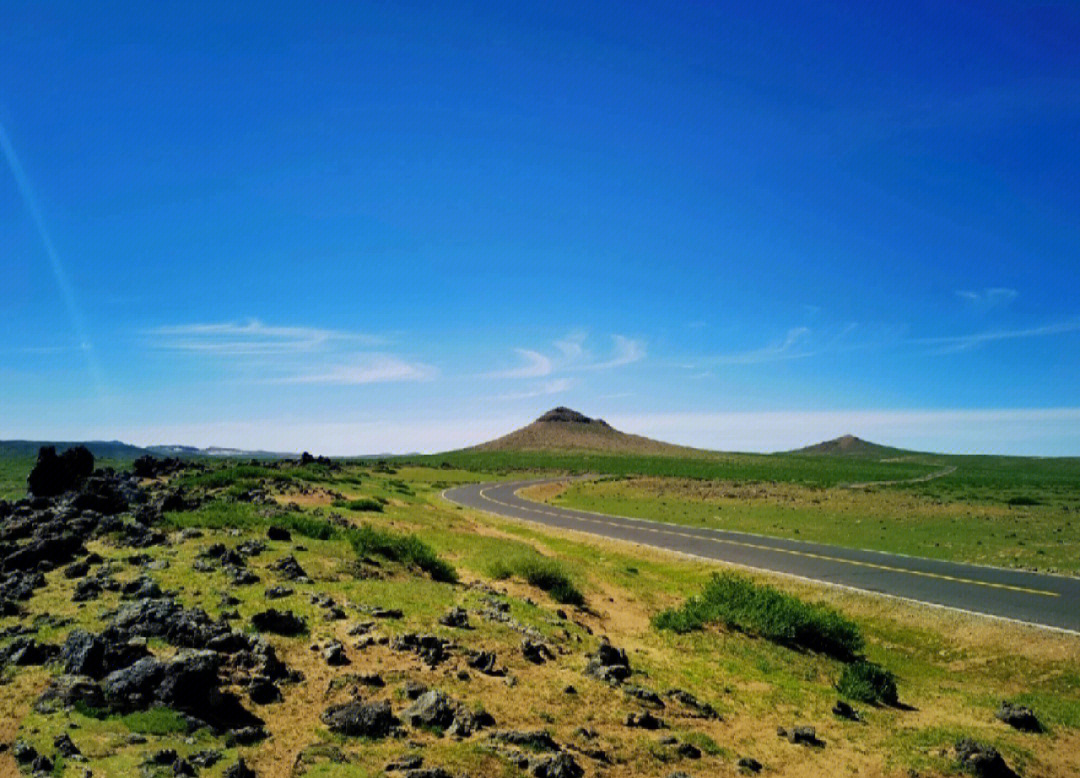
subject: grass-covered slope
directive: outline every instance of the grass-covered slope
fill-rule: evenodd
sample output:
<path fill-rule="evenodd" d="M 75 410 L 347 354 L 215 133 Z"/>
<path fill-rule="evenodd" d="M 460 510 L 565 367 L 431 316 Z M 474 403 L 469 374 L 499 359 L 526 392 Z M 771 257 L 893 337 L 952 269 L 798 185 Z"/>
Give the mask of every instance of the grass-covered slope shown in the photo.
<path fill-rule="evenodd" d="M 1080 644 L 1075 638 L 763 576 L 740 575 L 724 587 L 709 587 L 717 567 L 627 545 L 564 534 L 451 506 L 438 497 L 446 486 L 500 476 L 460 469 L 366 464 L 329 466 L 266 463 L 257 470 L 226 465 L 172 476 L 151 487 L 154 501 L 183 486 L 182 499 L 146 527 L 164 538 L 132 547 L 143 531 L 114 529 L 88 539 L 76 562 L 96 557 L 87 571 L 48 568 L 14 615 L 0 616 L 0 655 L 20 638 L 61 646 L 76 628 L 98 635 L 155 587 L 190 614 L 197 610 L 240 635 L 215 646 L 260 639 L 273 648 L 290 675 L 272 681 L 276 697 L 240 662 L 225 662 L 216 679 L 219 689 L 264 723 L 260 741 L 193 723 L 189 711 L 131 704 L 131 710 L 35 704 L 44 689 L 63 673 L 63 660 L 7 663 L 0 677 L 0 774 L 16 773 L 14 754 L 30 746 L 64 778 L 177 774 L 176 759 L 208 778 L 223 776 L 241 757 L 259 778 L 377 776 L 404 757 L 420 757 L 423 768 L 476 778 L 532 776 L 560 766 L 568 776 L 738 775 L 740 759 L 754 759 L 771 776 L 954 776 L 960 771 L 956 742 L 968 736 L 993 747 L 1027 778 L 1067 775 L 1080 769 Z M 325 713 L 352 704 L 388 711 L 398 732 L 344 733 Z M 1047 731 L 1019 732 L 993 717 L 1002 698 L 1032 707 Z M 419 686 L 443 694 L 444 710 L 429 720 L 410 713 Z M 682 609 L 695 596 L 704 598 L 678 632 L 653 623 L 660 613 Z M 135 643 L 164 662 L 191 650 L 165 637 Z M 818 745 L 793 744 L 775 733 L 813 725 Z M 270 629 L 277 622 L 258 617 L 270 609 L 295 616 L 304 629 Z M 94 600 L 72 601 L 83 580 L 110 581 Z M 418 559 L 439 559 L 458 580 L 431 574 Z M 838 698 L 855 705 L 859 722 L 833 714 Z M 61 756 L 65 734 L 87 761 Z M 847 646 L 862 656 L 834 658 L 830 645 Z M 888 703 L 890 678 L 902 704 Z"/>
<path fill-rule="evenodd" d="M 584 452 L 629 455 L 691 457 L 711 457 L 713 452 L 689 448 L 619 431 L 601 419 L 589 417 L 565 407 L 558 407 L 547 412 L 530 424 L 496 439 L 466 450 L 466 452 Z"/>
<path fill-rule="evenodd" d="M 912 454 L 912 452 L 867 441 L 849 434 L 792 451 L 789 453 L 816 456 L 830 456 L 872 458 L 878 459 Z"/>

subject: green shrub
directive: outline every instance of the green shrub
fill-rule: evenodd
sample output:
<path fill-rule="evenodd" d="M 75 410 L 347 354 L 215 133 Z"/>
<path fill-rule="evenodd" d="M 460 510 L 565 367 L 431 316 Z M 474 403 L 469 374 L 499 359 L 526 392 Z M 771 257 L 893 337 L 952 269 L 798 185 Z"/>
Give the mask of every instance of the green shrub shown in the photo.
<path fill-rule="evenodd" d="M 844 667 L 837 685 L 838 691 L 845 697 L 867 703 L 882 703 L 895 706 L 898 701 L 896 679 L 892 672 L 874 663 L 866 661 L 856 661 Z"/>
<path fill-rule="evenodd" d="M 433 580 L 445 582 L 457 582 L 457 574 L 453 567 L 442 559 L 428 546 L 415 535 L 401 535 L 375 529 L 369 526 L 343 529 L 347 539 L 357 555 L 362 557 L 371 555 L 380 556 L 390 560 L 417 567 L 430 575 Z"/>
<path fill-rule="evenodd" d="M 852 659 L 863 647 L 863 639 L 857 625 L 833 609 L 825 606 L 807 603 L 769 586 L 756 584 L 748 579 L 727 573 L 715 575 L 705 587 L 701 595 L 691 598 L 680 608 L 662 612 L 653 619 L 655 627 L 682 633 L 701 629 L 708 624 L 720 624 L 779 643 L 807 650 L 818 651 L 842 660 Z"/>
<path fill-rule="evenodd" d="M 166 735 L 176 733 L 186 732 L 188 728 L 187 720 L 179 713 L 167 707 L 155 707 L 145 711 L 133 712 L 120 717 L 121 722 L 133 732 L 152 735 Z"/>
<path fill-rule="evenodd" d="M 533 553 L 525 553 L 496 561 L 490 566 L 489 573 L 494 579 L 501 580 L 513 577 L 521 578 L 530 584 L 547 592 L 557 602 L 581 607 L 585 602 L 585 598 L 559 563 L 555 560 Z"/>
<path fill-rule="evenodd" d="M 1009 498 L 1007 502 L 1008 505 L 1018 507 L 1042 505 L 1041 501 L 1032 497 L 1024 495 L 1020 495 Z"/>
<path fill-rule="evenodd" d="M 352 500 L 334 500 L 333 506 L 340 509 L 344 509 L 361 512 L 381 512 L 383 509 L 383 505 L 379 500 L 372 498 L 359 498 Z"/>

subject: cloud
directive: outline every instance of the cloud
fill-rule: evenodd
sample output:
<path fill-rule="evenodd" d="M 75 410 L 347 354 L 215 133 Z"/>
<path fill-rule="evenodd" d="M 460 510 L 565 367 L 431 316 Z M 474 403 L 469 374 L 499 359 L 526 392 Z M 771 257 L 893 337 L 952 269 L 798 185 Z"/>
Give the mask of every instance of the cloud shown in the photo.
<path fill-rule="evenodd" d="M 274 383 L 291 384 L 354 385 L 391 382 L 422 381 L 429 380 L 438 375 L 438 370 L 432 366 L 416 362 L 408 362 L 393 356 L 385 355 L 370 355 L 356 363 L 333 365 L 324 370 L 288 376 L 274 381 Z"/>
<path fill-rule="evenodd" d="M 744 365 L 803 358 L 815 355 L 817 351 L 801 348 L 806 342 L 811 334 L 811 330 L 806 327 L 796 327 L 788 330 L 784 339 L 769 346 L 753 350 L 718 355 L 704 360 L 710 364 L 727 365 Z"/>
<path fill-rule="evenodd" d="M 930 353 L 943 355 L 961 352 L 994 342 L 1067 334 L 1080 331 L 1080 318 L 1044 326 L 1022 329 L 988 331 L 958 336 L 934 337 L 917 339 L 912 342 L 937 347 Z"/>
<path fill-rule="evenodd" d="M 574 384 L 573 380 L 568 378 L 562 378 L 544 383 L 530 390 L 500 395 L 497 399 L 504 400 L 514 400 L 527 399 L 556 394 L 564 392 L 570 389 Z"/>
<path fill-rule="evenodd" d="M 985 311 L 995 308 L 1007 306 L 1018 296 L 1018 292 L 1013 289 L 1001 287 L 991 287 L 980 290 L 957 290 L 956 295 L 970 307 Z"/>
<path fill-rule="evenodd" d="M 520 367 L 502 371 L 498 371 L 487 374 L 486 377 L 493 378 L 530 378 L 548 376 L 552 371 L 552 360 L 537 351 L 519 348 L 514 351 L 524 358 L 526 364 Z"/>
<path fill-rule="evenodd" d="M 586 336 L 584 332 L 577 331 L 553 342 L 556 354 L 549 356 L 537 350 L 518 348 L 513 350 L 526 361 L 520 367 L 488 373 L 482 377 L 504 379 L 538 378 L 558 373 L 607 370 L 627 365 L 644 359 L 646 352 L 644 342 L 618 334 L 612 335 L 613 349 L 606 359 L 597 360 L 586 347 Z"/>
<path fill-rule="evenodd" d="M 227 356 L 296 354 L 314 352 L 349 344 L 370 346 L 384 343 L 383 339 L 369 334 L 309 327 L 285 326 L 269 326 L 256 319 L 251 319 L 246 322 L 198 323 L 154 328 L 147 332 L 156 347 L 195 354 Z"/>
<path fill-rule="evenodd" d="M 581 361 L 585 359 L 587 354 L 584 348 L 584 343 L 587 337 L 585 333 L 581 331 L 576 331 L 559 340 L 554 341 L 555 347 L 562 355 L 564 361 L 572 363 Z"/>
<path fill-rule="evenodd" d="M 614 353 L 609 359 L 604 361 L 583 365 L 581 369 L 598 370 L 605 370 L 630 364 L 642 360 L 646 354 L 644 344 L 640 341 L 628 338 L 621 335 L 613 335 L 614 345 Z"/>

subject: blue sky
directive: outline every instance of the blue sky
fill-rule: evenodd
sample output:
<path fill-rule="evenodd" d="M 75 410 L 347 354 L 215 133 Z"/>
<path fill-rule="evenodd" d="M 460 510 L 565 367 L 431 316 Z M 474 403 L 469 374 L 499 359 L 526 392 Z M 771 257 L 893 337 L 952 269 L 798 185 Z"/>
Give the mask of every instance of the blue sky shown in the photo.
<path fill-rule="evenodd" d="M 1080 11 L 1075 3 L 755 3 L 736 10 L 709 3 L 148 3 L 22 2 L 6 2 L 0 33 L 0 328 L 0 437 L 109 438 L 344 453 L 443 449 L 484 439 L 563 403 L 644 434 L 715 448 L 771 451 L 849 432 L 891 443 L 950 450 L 1080 455 Z"/>

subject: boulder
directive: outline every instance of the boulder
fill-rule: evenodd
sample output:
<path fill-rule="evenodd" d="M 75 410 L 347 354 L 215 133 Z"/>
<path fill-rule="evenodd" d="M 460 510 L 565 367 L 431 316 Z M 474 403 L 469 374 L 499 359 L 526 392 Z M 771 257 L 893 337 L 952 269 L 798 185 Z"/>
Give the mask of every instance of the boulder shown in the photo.
<path fill-rule="evenodd" d="M 571 755 L 565 752 L 560 752 L 553 755 L 534 759 L 530 764 L 530 771 L 534 778 L 580 778 L 584 775 L 584 771 Z"/>
<path fill-rule="evenodd" d="M 359 701 L 353 701 L 332 706 L 324 711 L 321 717 L 322 722 L 332 731 L 345 736 L 377 739 L 386 737 L 396 728 L 398 723 L 391 710 L 389 703 L 383 701 L 365 704 Z"/>
<path fill-rule="evenodd" d="M 837 700 L 832 709 L 832 713 L 838 717 L 844 719 L 851 721 L 859 721 L 861 717 L 857 711 L 849 704 L 842 700 Z"/>
<path fill-rule="evenodd" d="M 282 558 L 269 566 L 271 570 L 276 571 L 283 579 L 299 582 L 311 582 L 307 574 L 291 554 Z"/>
<path fill-rule="evenodd" d="M 91 452 L 84 446 L 71 447 L 58 456 L 54 446 L 40 447 L 36 463 L 27 478 L 28 492 L 35 497 L 54 497 L 76 488 L 82 480 L 90 476 L 94 468 L 94 458 Z"/>
<path fill-rule="evenodd" d="M 527 749 L 532 751 L 551 752 L 560 750 L 559 746 L 545 730 L 502 730 L 491 733 L 491 739 L 498 742 Z"/>
<path fill-rule="evenodd" d="M 613 685 L 621 683 L 630 676 L 631 672 L 627 655 L 623 649 L 617 649 L 605 640 L 601 642 L 595 654 L 590 658 L 585 670 L 586 674 Z"/>
<path fill-rule="evenodd" d="M 81 511 L 94 511 L 106 516 L 116 515 L 127 510 L 129 506 L 128 499 L 114 481 L 107 478 L 95 476 L 84 480 L 79 487 L 79 492 L 72 501 L 72 506 Z"/>
<path fill-rule="evenodd" d="M 662 729 L 665 725 L 661 719 L 655 716 L 650 711 L 646 711 L 639 714 L 635 713 L 628 714 L 625 720 L 625 725 L 628 727 L 640 728 L 650 730 Z"/>
<path fill-rule="evenodd" d="M 222 778 L 257 778 L 257 774 L 250 768 L 246 764 L 242 757 L 238 757 L 237 761 L 225 769 L 222 774 Z"/>
<path fill-rule="evenodd" d="M 469 628 L 469 621 L 468 614 L 462 607 L 455 607 L 439 618 L 439 623 L 445 626 L 457 628 Z"/>
<path fill-rule="evenodd" d="M 554 658 L 553 652 L 544 643 L 526 638 L 521 642 L 521 648 L 523 656 L 529 661 L 535 664 L 542 664 Z"/>
<path fill-rule="evenodd" d="M 791 743 L 812 746 L 823 746 L 824 742 L 818 739 L 815 727 L 807 725 L 796 725 L 789 729 L 778 727 L 777 732 L 778 736 L 785 738 Z"/>
<path fill-rule="evenodd" d="M 956 743 L 955 748 L 956 755 L 961 769 L 971 773 L 979 778 L 1014 778 L 1015 774 L 1007 765 L 997 750 L 991 746 L 973 740 L 968 737 Z"/>
<path fill-rule="evenodd" d="M 79 704 L 85 708 L 100 709 L 105 706 L 105 699 L 101 687 L 88 676 L 60 675 L 51 679 L 49 684 L 35 704 L 35 710 L 42 713 L 50 713 Z"/>
<path fill-rule="evenodd" d="M 1003 700 L 995 716 L 1001 721 L 1018 730 L 1029 732 L 1041 732 L 1043 728 L 1040 722 L 1032 710 L 1028 707 L 1011 703 Z"/>
<path fill-rule="evenodd" d="M 323 647 L 322 654 L 324 659 L 329 666 L 343 666 L 351 663 L 345 652 L 344 647 L 339 641 L 333 640 Z"/>
<path fill-rule="evenodd" d="M 651 690 L 638 686 L 625 686 L 623 690 L 625 694 L 636 699 L 644 704 L 660 709 L 664 708 L 665 704 L 657 693 Z"/>
<path fill-rule="evenodd" d="M 429 690 L 421 695 L 404 711 L 403 716 L 408 723 L 415 727 L 436 728 L 445 729 L 452 724 L 457 711 L 457 707 L 448 696 L 438 690 Z"/>
<path fill-rule="evenodd" d="M 717 719 L 721 718 L 717 712 L 711 705 L 701 702 L 693 695 L 681 689 L 672 689 L 664 693 L 666 697 L 681 704 L 695 716 L 700 718 Z"/>
<path fill-rule="evenodd" d="M 58 655 L 60 650 L 58 646 L 39 643 L 31 638 L 25 637 L 17 637 L 12 642 L 0 649 L 0 668 L 6 665 L 21 666 L 42 665 L 53 660 Z"/>
<path fill-rule="evenodd" d="M 275 609 L 268 609 L 252 616 L 251 621 L 252 626 L 259 632 L 267 632 L 287 636 L 293 636 L 301 634 L 307 631 L 307 625 L 305 620 L 290 611 L 279 611 Z"/>

